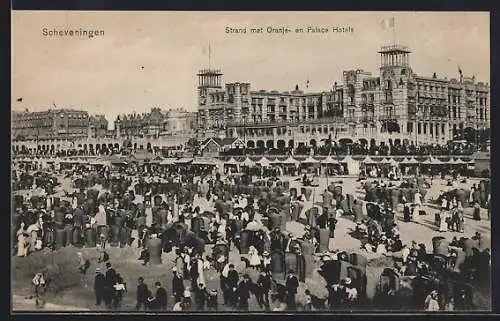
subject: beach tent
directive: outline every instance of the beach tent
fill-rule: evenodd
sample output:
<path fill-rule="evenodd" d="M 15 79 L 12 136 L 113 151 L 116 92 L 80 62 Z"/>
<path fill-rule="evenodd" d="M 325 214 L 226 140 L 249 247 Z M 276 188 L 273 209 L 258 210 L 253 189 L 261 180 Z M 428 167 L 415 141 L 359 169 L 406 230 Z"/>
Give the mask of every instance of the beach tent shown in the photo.
<path fill-rule="evenodd" d="M 330 156 L 327 157 L 327 158 L 321 161 L 321 163 L 326 164 L 340 164 L 340 162 L 338 160 L 334 159 Z"/>
<path fill-rule="evenodd" d="M 363 160 L 362 159 L 361 163 L 368 164 L 374 164 L 378 163 L 376 162 L 368 156 Z"/>
<path fill-rule="evenodd" d="M 315 159 L 311 156 L 308 157 L 300 163 L 307 164 L 319 164 L 320 162 L 320 161 Z"/>
<path fill-rule="evenodd" d="M 258 164 L 263 167 L 268 167 L 272 164 L 271 163 L 267 158 L 264 157 L 258 161 L 257 160 L 257 164 Z"/>
<path fill-rule="evenodd" d="M 255 164 L 254 160 L 253 162 L 249 157 L 246 157 L 244 161 L 240 163 L 240 165 L 249 167 L 253 167 Z"/>

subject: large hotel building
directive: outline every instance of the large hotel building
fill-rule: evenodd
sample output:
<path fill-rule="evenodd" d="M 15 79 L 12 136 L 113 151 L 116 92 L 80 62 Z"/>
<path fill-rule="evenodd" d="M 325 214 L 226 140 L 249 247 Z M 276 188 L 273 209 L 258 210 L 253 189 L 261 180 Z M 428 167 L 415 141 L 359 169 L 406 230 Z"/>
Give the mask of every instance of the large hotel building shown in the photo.
<path fill-rule="evenodd" d="M 318 146 L 326 139 L 330 138 L 334 141 L 350 140 L 368 143 L 403 144 L 444 144 L 467 128 L 478 130 L 489 129 L 490 113 L 489 87 L 487 83 L 479 82 L 473 77 L 463 77 L 461 70 L 459 79 L 439 78 L 436 74 L 426 77 L 418 75 L 412 70 L 410 62 L 410 51 L 406 46 L 391 45 L 380 48 L 380 66 L 378 74 L 374 75 L 361 69 L 343 71 L 342 82 L 334 84 L 330 90 L 325 92 L 307 93 L 298 88 L 288 92 L 266 91 L 252 91 L 249 83 L 229 83 L 223 87 L 221 70 L 205 69 L 198 72 L 198 126 L 208 136 L 240 137 L 248 148 L 263 147 L 271 148 L 296 147 L 301 145 Z"/>

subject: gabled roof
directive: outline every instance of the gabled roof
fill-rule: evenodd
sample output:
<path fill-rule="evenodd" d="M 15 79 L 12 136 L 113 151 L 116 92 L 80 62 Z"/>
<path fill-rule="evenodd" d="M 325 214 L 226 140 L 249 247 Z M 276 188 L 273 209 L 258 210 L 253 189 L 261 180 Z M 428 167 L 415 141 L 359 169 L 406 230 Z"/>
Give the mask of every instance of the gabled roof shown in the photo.
<path fill-rule="evenodd" d="M 206 138 L 201 144 L 201 149 L 203 149 L 207 147 L 211 142 L 215 144 L 219 147 L 223 146 L 222 145 L 221 140 L 218 138 Z"/>
<path fill-rule="evenodd" d="M 217 139 L 220 146 L 228 146 L 233 144 L 238 141 L 240 141 L 242 143 L 244 142 L 239 138 L 223 138 L 225 139 L 215 138 Z"/>

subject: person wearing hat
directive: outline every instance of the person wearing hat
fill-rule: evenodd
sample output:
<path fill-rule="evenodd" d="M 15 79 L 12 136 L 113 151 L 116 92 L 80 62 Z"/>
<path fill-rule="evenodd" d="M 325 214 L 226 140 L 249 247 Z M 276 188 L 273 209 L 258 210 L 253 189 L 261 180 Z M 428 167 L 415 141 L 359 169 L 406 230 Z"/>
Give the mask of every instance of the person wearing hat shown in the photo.
<path fill-rule="evenodd" d="M 440 308 L 438 300 L 438 291 L 436 290 L 434 290 L 430 292 L 430 294 L 426 297 L 425 302 L 425 309 L 426 311 L 435 312 L 440 310 Z"/>
<path fill-rule="evenodd" d="M 342 281 L 344 281 L 343 284 L 345 285 L 345 289 L 347 302 L 350 306 L 351 305 L 355 304 L 358 298 L 358 293 L 357 289 L 354 285 L 351 278 L 347 277 Z"/>
<path fill-rule="evenodd" d="M 247 273 L 243 276 L 243 280 L 238 284 L 239 303 L 238 307 L 239 309 L 244 311 L 248 311 L 249 305 L 248 306 L 248 301 L 250 297 L 250 284 L 251 282 L 250 277 Z"/>
<path fill-rule="evenodd" d="M 104 274 L 102 273 L 100 267 L 95 269 L 94 288 L 96 300 L 95 306 L 100 306 L 100 305 L 104 298 L 105 293 L 106 281 Z"/>
<path fill-rule="evenodd" d="M 288 310 L 294 310 L 296 307 L 296 301 L 295 297 L 297 293 L 297 290 L 299 286 L 299 282 L 297 278 L 294 274 L 294 270 L 289 270 L 287 275 L 285 284 L 286 294 L 286 302 Z"/>
<path fill-rule="evenodd" d="M 144 282 L 144 278 L 139 276 L 138 280 L 136 300 L 137 298 L 136 309 L 137 310 L 141 310 L 142 308 L 146 308 L 148 297 L 149 299 L 150 293 L 148 287 Z"/>
<path fill-rule="evenodd" d="M 105 281 L 104 301 L 107 307 L 109 307 L 112 302 L 113 294 L 113 286 L 115 285 L 116 281 L 116 277 L 117 273 L 116 273 L 115 269 L 113 269 L 110 262 L 106 262 Z"/>
<path fill-rule="evenodd" d="M 167 291 L 162 287 L 160 282 L 158 280 L 156 283 L 155 281 L 156 292 L 154 301 L 154 305 L 153 305 L 156 310 L 161 310 L 165 311 L 167 308 L 167 302 L 168 298 L 167 295 Z"/>
<path fill-rule="evenodd" d="M 184 294 L 185 288 L 183 278 L 180 272 L 180 270 L 179 272 L 175 266 L 172 269 L 174 276 L 173 275 L 172 286 L 172 290 L 174 298 L 176 303 L 181 302 Z"/>
<path fill-rule="evenodd" d="M 217 311 L 218 307 L 218 293 L 216 289 L 212 289 L 208 291 L 207 290 L 208 295 L 207 300 L 207 307 L 209 311 Z"/>
<path fill-rule="evenodd" d="M 417 274 L 417 260 L 415 256 L 411 255 L 408 258 L 408 263 L 406 264 L 404 276 L 416 276 Z"/>
<path fill-rule="evenodd" d="M 233 264 L 229 264 L 228 267 L 227 277 L 226 280 L 227 284 L 226 285 L 228 293 L 227 294 L 228 302 L 234 307 L 236 307 L 237 299 L 238 299 L 237 294 L 239 275 L 237 271 L 235 269 Z"/>
<path fill-rule="evenodd" d="M 386 248 L 387 239 L 386 235 L 382 235 L 380 241 L 377 246 L 376 251 L 377 254 L 381 254 L 383 255 L 387 254 L 387 246 Z"/>
<path fill-rule="evenodd" d="M 261 271 L 265 271 L 270 270 L 271 266 L 271 257 L 268 251 L 264 251 L 262 255 L 261 262 Z"/>
<path fill-rule="evenodd" d="M 196 311 L 203 311 L 208 298 L 208 293 L 206 287 L 204 283 L 199 283 L 195 289 L 195 295 Z"/>
<path fill-rule="evenodd" d="M 269 299 L 269 293 L 271 289 L 272 282 L 272 278 L 268 270 L 266 269 L 265 269 L 260 272 L 260 274 L 256 283 L 258 287 L 258 291 L 256 295 L 257 301 L 260 307 L 265 307 L 267 311 L 268 310 L 270 306 Z"/>

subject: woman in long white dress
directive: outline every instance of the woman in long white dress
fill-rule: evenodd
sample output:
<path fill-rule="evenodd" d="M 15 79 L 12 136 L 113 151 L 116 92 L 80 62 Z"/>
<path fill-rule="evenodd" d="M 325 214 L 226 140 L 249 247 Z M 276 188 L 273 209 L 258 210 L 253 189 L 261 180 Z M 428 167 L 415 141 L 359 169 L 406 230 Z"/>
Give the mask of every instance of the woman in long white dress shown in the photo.
<path fill-rule="evenodd" d="M 416 204 L 415 205 L 413 211 L 412 217 L 412 221 L 415 223 L 419 223 L 420 221 L 420 205 Z"/>
<path fill-rule="evenodd" d="M 249 258 L 250 265 L 252 268 L 257 269 L 261 264 L 261 260 L 259 256 L 258 252 L 254 246 L 250 246 L 249 248 L 249 252 L 248 252 L 250 259 Z"/>
<path fill-rule="evenodd" d="M 18 230 L 16 234 L 18 242 L 18 251 L 17 256 L 22 257 L 26 256 L 27 254 L 27 250 L 25 246 L 26 242 L 26 233 L 24 229 L 25 224 L 22 221 L 20 229 Z"/>

